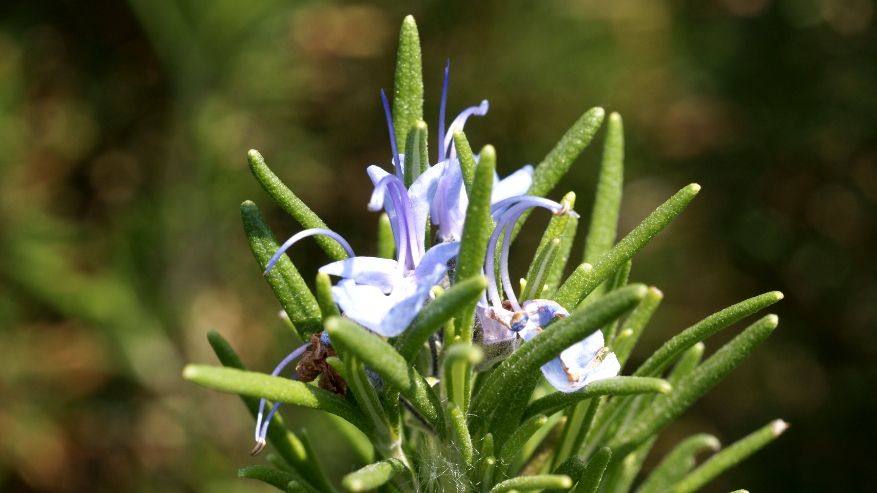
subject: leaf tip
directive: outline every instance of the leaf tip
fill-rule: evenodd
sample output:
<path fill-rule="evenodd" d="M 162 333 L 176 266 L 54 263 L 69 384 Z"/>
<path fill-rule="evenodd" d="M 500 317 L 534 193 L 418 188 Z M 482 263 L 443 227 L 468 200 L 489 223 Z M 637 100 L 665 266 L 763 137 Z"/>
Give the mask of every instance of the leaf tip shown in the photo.
<path fill-rule="evenodd" d="M 686 188 L 687 191 L 693 195 L 698 193 L 701 189 L 701 185 L 697 183 L 690 183 Z"/>
<path fill-rule="evenodd" d="M 424 120 L 421 119 L 416 121 L 415 125 L 414 125 L 416 130 L 424 130 L 424 131 L 428 130 L 428 126 Z"/>
<path fill-rule="evenodd" d="M 182 371 L 182 375 L 183 379 L 190 381 L 194 380 L 198 375 L 198 370 L 197 366 L 189 364 L 185 366 Z"/>
<path fill-rule="evenodd" d="M 645 298 L 649 291 L 648 287 L 642 284 L 635 284 L 631 286 L 634 297 L 641 300 Z"/>
<path fill-rule="evenodd" d="M 617 112 L 611 112 L 609 116 L 609 123 L 617 125 L 622 123 L 622 119 L 621 115 Z"/>
<path fill-rule="evenodd" d="M 780 291 L 773 291 L 771 293 L 777 301 L 784 299 L 784 294 Z"/>
<path fill-rule="evenodd" d="M 481 150 L 479 154 L 481 158 L 486 158 L 494 160 L 496 156 L 496 151 L 493 145 L 487 144 Z"/>
<path fill-rule="evenodd" d="M 409 14 L 404 17 L 402 24 L 402 29 L 417 29 L 416 21 L 413 15 Z"/>
<path fill-rule="evenodd" d="M 768 314 L 764 319 L 766 324 L 772 329 L 777 327 L 779 322 L 779 319 L 777 315 L 773 314 Z"/>
<path fill-rule="evenodd" d="M 781 419 L 778 419 L 771 422 L 771 431 L 774 437 L 780 436 L 785 430 L 789 428 L 789 423 Z"/>
<path fill-rule="evenodd" d="M 562 488 L 571 488 L 573 485 L 572 479 L 568 476 L 563 476 L 560 481 L 560 482 L 559 486 Z"/>
<path fill-rule="evenodd" d="M 247 151 L 247 155 L 248 159 L 252 162 L 256 162 L 263 161 L 265 160 L 259 151 L 255 149 L 251 149 Z"/>
<path fill-rule="evenodd" d="M 658 288 L 654 286 L 650 286 L 649 288 L 648 286 L 648 296 L 652 297 L 652 298 L 660 300 L 663 299 L 663 295 L 662 291 Z"/>
<path fill-rule="evenodd" d="M 665 381 L 661 381 L 659 384 L 657 389 L 659 393 L 664 394 L 668 394 L 672 393 L 673 389 L 673 387 L 669 382 Z"/>

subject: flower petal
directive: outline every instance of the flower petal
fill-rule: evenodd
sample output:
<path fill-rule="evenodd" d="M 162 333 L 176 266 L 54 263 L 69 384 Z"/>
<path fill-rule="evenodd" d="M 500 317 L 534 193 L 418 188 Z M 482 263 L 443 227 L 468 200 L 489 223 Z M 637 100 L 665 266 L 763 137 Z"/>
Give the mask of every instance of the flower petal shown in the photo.
<path fill-rule="evenodd" d="M 513 197 L 526 194 L 530 187 L 532 182 L 533 167 L 530 165 L 526 165 L 500 181 L 497 177 L 494 183 L 491 198 L 491 203 L 494 204 L 502 200 Z"/>
<path fill-rule="evenodd" d="M 438 243 L 427 251 L 414 271 L 413 275 L 417 283 L 427 283 L 431 286 L 439 282 L 442 276 L 448 269 L 447 263 L 459 253 L 459 242 Z"/>
<path fill-rule="evenodd" d="M 385 293 L 389 293 L 401 278 L 396 260 L 374 257 L 359 256 L 330 263 L 320 268 L 318 272 L 354 280 L 358 283 L 370 285 L 377 287 Z"/>
<path fill-rule="evenodd" d="M 373 331 L 383 335 L 381 331 L 383 321 L 393 306 L 393 300 L 382 292 L 378 287 L 362 284 L 357 284 L 354 280 L 346 279 L 331 288 L 333 297 L 343 311 L 344 315 Z"/>
<path fill-rule="evenodd" d="M 444 161 L 430 167 L 420 175 L 415 180 L 409 188 L 408 194 L 415 226 L 417 230 L 418 238 L 425 238 L 425 233 L 426 221 L 436 194 L 440 180 L 444 172 L 448 165 L 448 161 Z"/>

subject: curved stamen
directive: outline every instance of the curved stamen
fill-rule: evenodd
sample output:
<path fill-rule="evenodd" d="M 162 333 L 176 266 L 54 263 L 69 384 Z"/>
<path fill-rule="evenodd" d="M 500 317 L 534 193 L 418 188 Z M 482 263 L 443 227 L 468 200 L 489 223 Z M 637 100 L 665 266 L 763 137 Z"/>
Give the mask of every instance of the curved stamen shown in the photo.
<path fill-rule="evenodd" d="M 483 100 L 478 106 L 472 106 L 464 110 L 456 117 L 448 128 L 442 143 L 442 147 L 446 156 L 450 153 L 451 158 L 454 156 L 454 152 L 451 146 L 453 139 L 453 135 L 456 130 L 462 130 L 468 118 L 474 115 L 477 116 L 482 116 L 486 115 L 489 109 L 489 104 L 487 100 Z"/>
<path fill-rule="evenodd" d="M 556 215 L 568 214 L 578 218 L 578 214 L 571 210 L 566 203 L 561 204 L 545 198 L 528 196 L 519 196 L 504 200 L 492 206 L 492 213 L 497 222 L 494 231 L 489 240 L 485 264 L 485 271 L 493 272 L 495 261 L 495 251 L 500 234 L 504 233 L 502 249 L 500 255 L 500 281 L 507 297 L 511 303 L 514 311 L 520 311 L 521 307 L 515 295 L 508 271 L 508 260 L 511 238 L 515 225 L 522 214 L 530 208 L 541 207 L 549 210 Z M 502 308 L 502 302 L 500 298 L 495 275 L 488 275 L 488 293 L 491 302 L 495 308 Z"/>
<path fill-rule="evenodd" d="M 334 240 L 343 247 L 350 258 L 355 256 L 352 248 L 346 240 L 336 232 L 323 228 L 310 228 L 294 234 L 281 245 L 268 262 L 263 273 L 264 276 L 272 269 L 283 254 L 296 243 L 302 239 L 312 236 L 326 236 Z"/>
<path fill-rule="evenodd" d="M 450 60 L 448 59 L 445 66 L 443 83 L 441 97 L 441 101 L 439 109 L 438 136 L 439 143 L 442 143 L 445 137 L 446 110 L 449 84 L 449 78 Z M 442 145 L 438 145 L 438 163 L 444 160 L 446 156 L 446 148 Z"/>
<path fill-rule="evenodd" d="M 255 430 L 255 437 L 256 445 L 250 454 L 254 455 L 258 454 L 264 447 L 266 443 L 265 438 L 271 419 L 279 406 L 279 403 L 275 403 L 267 415 L 263 418 L 264 407 L 267 401 L 264 399 L 260 399 Z M 290 353 L 276 366 L 270 375 L 276 376 L 291 363 L 300 357 L 306 350 L 310 344 L 304 344 Z"/>
<path fill-rule="evenodd" d="M 380 93 L 387 122 L 392 152 L 393 154 L 395 175 L 401 180 L 403 177 L 403 171 L 396 139 L 395 130 L 392 118 L 389 102 L 383 89 L 381 89 Z"/>
<path fill-rule="evenodd" d="M 397 261 L 400 265 L 400 268 L 405 267 L 412 269 L 418 264 L 423 254 L 422 240 L 417 238 L 413 215 L 410 209 L 410 202 L 407 191 L 402 181 L 393 175 L 388 175 L 379 181 L 373 193 L 369 206 L 369 210 L 378 210 L 383 207 L 385 193 L 388 192 L 393 205 L 396 218 L 396 227 L 393 232 L 397 235 L 398 251 Z"/>

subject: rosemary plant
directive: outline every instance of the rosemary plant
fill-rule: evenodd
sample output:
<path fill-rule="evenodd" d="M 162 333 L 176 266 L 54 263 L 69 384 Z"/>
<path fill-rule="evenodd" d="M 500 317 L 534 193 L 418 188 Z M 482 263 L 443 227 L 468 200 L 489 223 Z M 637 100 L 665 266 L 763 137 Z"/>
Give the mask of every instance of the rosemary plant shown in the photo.
<path fill-rule="evenodd" d="M 417 26 L 410 16 L 402 23 L 392 102 L 381 93 L 388 124 L 391 155 L 390 172 L 373 165 L 366 170 L 375 188 L 368 209 L 380 211 L 376 257 L 356 255 L 342 236 L 333 231 L 274 174 L 257 151 L 248 153 L 251 171 L 267 193 L 304 228 L 280 246 L 252 201 L 241 204 L 244 229 L 254 256 L 295 331 L 305 343 L 284 359 L 271 375 L 249 371 L 219 333 L 208 337 L 222 366 L 189 365 L 182 373 L 186 379 L 212 389 L 240 395 L 256 419 L 254 455 L 270 442 L 269 464 L 241 468 L 239 476 L 260 480 L 286 491 L 443 491 L 521 491 L 622 492 L 632 490 L 650 448 L 661 431 L 742 362 L 778 326 L 776 315 L 764 315 L 702 362 L 705 339 L 783 299 L 780 292 L 765 293 L 723 309 L 686 328 L 658 347 L 640 367 L 629 370 L 624 366 L 663 297 L 658 288 L 628 282 L 632 257 L 684 210 L 701 189 L 696 183 L 684 186 L 620 240 L 616 238 L 623 177 L 623 129 L 620 115 L 608 116 L 604 148 L 582 260 L 564 279 L 579 221 L 573 192 L 556 201 L 546 197 L 604 124 L 603 108 L 588 109 L 536 168 L 527 166 L 500 181 L 495 172 L 496 152 L 489 144 L 474 154 L 463 129 L 467 118 L 487 114 L 487 101 L 466 109 L 445 128 L 449 66 L 445 68 L 434 162 L 429 156 L 427 124 L 423 120 L 422 64 Z M 681 441 L 634 489 L 638 492 L 692 492 L 779 436 L 787 425 L 778 419 L 696 465 L 696 454 L 721 448 L 716 437 L 700 434 Z M 373 449 L 378 460 L 335 481 L 326 478 L 306 436 L 287 430 L 276 411 L 281 404 L 314 408 L 338 416 L 359 430 L 345 438 Z M 521 226 L 533 209 L 545 209 L 553 214 L 524 279 L 515 284 L 508 276 L 508 252 Z M 285 252 L 305 237 L 314 237 L 329 259 L 310 288 Z M 296 361 L 291 379 L 280 375 Z"/>

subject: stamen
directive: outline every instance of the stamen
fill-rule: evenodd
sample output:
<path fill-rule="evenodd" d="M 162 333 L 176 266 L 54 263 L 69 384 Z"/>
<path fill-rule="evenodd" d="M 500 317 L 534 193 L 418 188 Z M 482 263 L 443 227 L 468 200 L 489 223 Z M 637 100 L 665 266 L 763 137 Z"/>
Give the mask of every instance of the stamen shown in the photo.
<path fill-rule="evenodd" d="M 264 407 L 267 401 L 264 399 L 260 399 L 255 430 L 255 437 L 256 445 L 251 452 L 252 456 L 258 454 L 265 446 L 266 440 L 265 438 L 270 421 L 279 406 L 279 403 L 275 403 L 267 415 L 263 418 Z M 276 366 L 270 375 L 276 376 L 291 363 L 300 357 L 306 351 L 310 344 L 304 344 L 290 353 Z"/>
<path fill-rule="evenodd" d="M 477 116 L 482 116 L 486 115 L 489 109 L 489 104 L 487 100 L 482 100 L 480 105 L 470 107 L 464 110 L 456 117 L 448 128 L 443 140 L 442 145 L 446 155 L 450 154 L 451 158 L 455 154 L 451 146 L 454 132 L 457 130 L 462 130 L 468 118 L 474 115 Z"/>
<path fill-rule="evenodd" d="M 489 240 L 485 262 L 485 271 L 493 273 L 495 262 L 495 251 L 500 234 L 504 233 L 502 249 L 500 255 L 500 280 L 507 298 L 510 302 L 515 312 L 522 309 L 514 292 L 513 285 L 510 279 L 508 267 L 508 261 L 511 238 L 515 225 L 522 214 L 530 208 L 541 207 L 549 210 L 556 215 L 568 214 L 578 217 L 576 213 L 570 209 L 568 203 L 561 204 L 546 198 L 528 196 L 519 196 L 506 199 L 499 202 L 491 207 L 493 217 L 496 221 L 496 226 Z M 488 275 L 488 295 L 495 308 L 502 308 L 502 302 L 500 298 L 495 275 Z"/>
<path fill-rule="evenodd" d="M 389 102 L 383 89 L 381 89 L 380 93 L 387 122 L 392 152 L 393 154 L 395 174 L 402 181 L 404 174 L 396 140 L 394 124 L 393 123 Z"/>
<path fill-rule="evenodd" d="M 402 181 L 394 176 L 390 175 L 383 178 L 377 185 L 373 193 L 369 206 L 369 210 L 379 210 L 383 205 L 385 192 L 389 192 L 396 217 L 397 231 L 393 231 L 397 236 L 397 241 L 399 245 L 397 262 L 400 264 L 400 268 L 405 267 L 413 269 L 419 262 L 424 253 L 422 243 L 417 237 L 413 215 L 410 209 L 410 202 L 407 191 Z"/>
<path fill-rule="evenodd" d="M 438 135 L 438 142 L 442 143 L 445 137 L 445 132 L 446 110 L 449 85 L 449 78 L 450 60 L 448 59 L 445 66 L 444 75 L 439 112 Z M 446 156 L 446 148 L 442 145 L 438 145 L 438 163 L 444 160 Z"/>
<path fill-rule="evenodd" d="M 289 248 L 302 239 L 312 236 L 320 235 L 321 236 L 326 236 L 334 240 L 343 247 L 350 258 L 355 256 L 352 248 L 346 240 L 336 232 L 323 228 L 310 228 L 296 233 L 283 243 L 274 254 L 267 264 L 263 274 L 266 275 L 276 264 L 280 258 Z"/>

